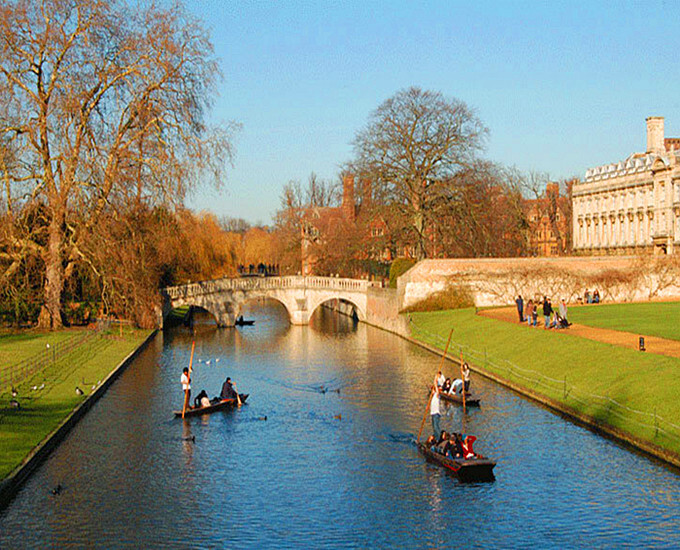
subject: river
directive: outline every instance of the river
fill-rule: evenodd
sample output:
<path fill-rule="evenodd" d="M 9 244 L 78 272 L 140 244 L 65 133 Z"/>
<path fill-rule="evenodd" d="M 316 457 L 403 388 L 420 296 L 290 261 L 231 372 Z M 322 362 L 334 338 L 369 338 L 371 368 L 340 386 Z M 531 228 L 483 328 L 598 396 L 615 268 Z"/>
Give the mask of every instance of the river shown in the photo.
<path fill-rule="evenodd" d="M 244 315 L 257 320 L 255 327 L 216 329 L 202 316 L 196 325 L 193 392 L 217 393 L 227 375 L 250 397 L 242 408 L 182 422 L 171 415 L 181 404 L 178 376 L 189 361 L 192 333 L 184 327 L 160 333 L 26 483 L 7 509 L 0 513 L 0 548 L 74 547 L 195 548 L 257 547 L 292 548 L 460 548 L 680 547 L 680 476 L 678 472 L 568 421 L 502 387 L 472 374 L 473 389 L 482 397 L 482 407 L 467 411 L 465 429 L 479 437 L 475 449 L 498 460 L 495 483 L 464 484 L 422 459 L 413 443 L 427 402 L 427 387 L 438 367 L 439 358 L 391 334 L 322 309 L 309 327 L 289 327 L 283 307 L 268 302 L 252 304 Z M 459 428 L 463 422 L 461 409 L 452 407 L 442 421 L 443 428 Z M 64 487 L 59 495 L 50 492 L 58 483 Z M 447 363 L 444 374 L 454 374 L 453 365 Z"/>

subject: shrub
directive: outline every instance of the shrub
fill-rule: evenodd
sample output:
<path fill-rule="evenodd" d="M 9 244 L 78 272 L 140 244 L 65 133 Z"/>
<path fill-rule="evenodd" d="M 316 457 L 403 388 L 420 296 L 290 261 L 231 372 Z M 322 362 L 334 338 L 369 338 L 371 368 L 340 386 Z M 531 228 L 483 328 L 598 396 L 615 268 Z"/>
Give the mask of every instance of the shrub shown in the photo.
<path fill-rule="evenodd" d="M 443 290 L 435 293 L 403 310 L 403 312 L 418 312 L 461 309 L 475 306 L 473 296 L 468 287 L 454 284 L 450 284 Z"/>
<path fill-rule="evenodd" d="M 389 277 L 389 288 L 397 288 L 397 279 L 417 263 L 413 260 L 408 258 L 396 258 L 392 263 L 390 268 Z"/>

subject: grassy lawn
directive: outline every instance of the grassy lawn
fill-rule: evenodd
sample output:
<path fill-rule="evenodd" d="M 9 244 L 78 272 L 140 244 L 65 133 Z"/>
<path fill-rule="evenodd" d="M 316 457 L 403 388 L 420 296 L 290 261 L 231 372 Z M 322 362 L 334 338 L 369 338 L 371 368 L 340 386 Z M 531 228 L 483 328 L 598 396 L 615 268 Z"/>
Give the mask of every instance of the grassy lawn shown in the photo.
<path fill-rule="evenodd" d="M 73 329 L 55 332 L 51 332 L 34 330 L 29 330 L 17 332 L 7 332 L 0 334 L 0 369 L 6 368 L 7 365 L 13 364 L 46 351 L 46 345 L 49 344 L 51 348 L 56 344 L 69 340 L 85 329 Z"/>
<path fill-rule="evenodd" d="M 121 339 L 117 329 L 94 339 L 27 379 L 17 386 L 20 411 L 9 406 L 11 396 L 9 388 L 0 388 L 0 479 L 6 477 L 28 454 L 39 443 L 64 420 L 67 415 L 93 391 L 92 386 L 105 379 L 112 370 L 147 337 L 150 331 L 125 328 Z M 10 355 L 13 363 L 44 349 L 46 344 L 68 337 L 73 333 L 73 329 L 52 333 L 32 333 L 0 337 L 0 349 Z M 84 395 L 76 395 L 75 387 L 82 388 Z"/>
<path fill-rule="evenodd" d="M 475 314 L 471 309 L 412 314 L 412 336 L 443 350 L 451 328 L 453 332 L 450 354 L 457 354 L 463 348 L 465 359 L 514 383 L 567 405 L 573 409 L 680 454 L 680 359 L 642 353 L 635 350 L 584 339 L 564 333 L 558 333 L 495 320 Z M 657 432 L 656 424 L 662 429 Z"/>
<path fill-rule="evenodd" d="M 680 341 L 680 302 L 653 302 L 649 303 L 615 304 L 603 304 L 569 308 L 569 317 L 570 321 L 580 324 L 635 333 L 635 334 L 655 336 Z"/>

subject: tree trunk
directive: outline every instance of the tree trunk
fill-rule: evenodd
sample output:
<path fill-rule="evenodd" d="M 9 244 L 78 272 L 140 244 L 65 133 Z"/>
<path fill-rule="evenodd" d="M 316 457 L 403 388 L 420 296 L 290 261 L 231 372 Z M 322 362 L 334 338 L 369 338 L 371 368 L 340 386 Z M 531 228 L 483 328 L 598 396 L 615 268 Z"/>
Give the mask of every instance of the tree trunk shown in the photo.
<path fill-rule="evenodd" d="M 64 268 L 62 259 L 63 227 L 64 213 L 60 208 L 53 216 L 49 226 L 49 238 L 45 258 L 46 277 L 44 291 L 44 300 L 38 320 L 38 327 L 53 330 L 63 327 L 61 316 L 61 301 L 64 284 Z"/>
<path fill-rule="evenodd" d="M 416 210 L 414 217 L 414 222 L 413 224 L 416 231 L 417 236 L 416 245 L 416 260 L 421 261 L 426 258 L 425 237 L 424 217 L 422 212 Z"/>

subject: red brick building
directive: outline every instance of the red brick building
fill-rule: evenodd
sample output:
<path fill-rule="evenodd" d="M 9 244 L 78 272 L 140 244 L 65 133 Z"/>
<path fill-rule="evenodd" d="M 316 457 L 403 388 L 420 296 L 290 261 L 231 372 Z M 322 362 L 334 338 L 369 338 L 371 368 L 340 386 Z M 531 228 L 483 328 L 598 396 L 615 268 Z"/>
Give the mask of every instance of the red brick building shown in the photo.
<path fill-rule="evenodd" d="M 570 200 L 567 195 L 561 195 L 558 183 L 548 183 L 544 194 L 536 199 L 525 200 L 525 215 L 529 225 L 528 236 L 530 253 L 535 256 L 555 256 L 567 254 L 569 250 L 570 242 L 569 232 L 571 227 L 570 208 Z"/>

